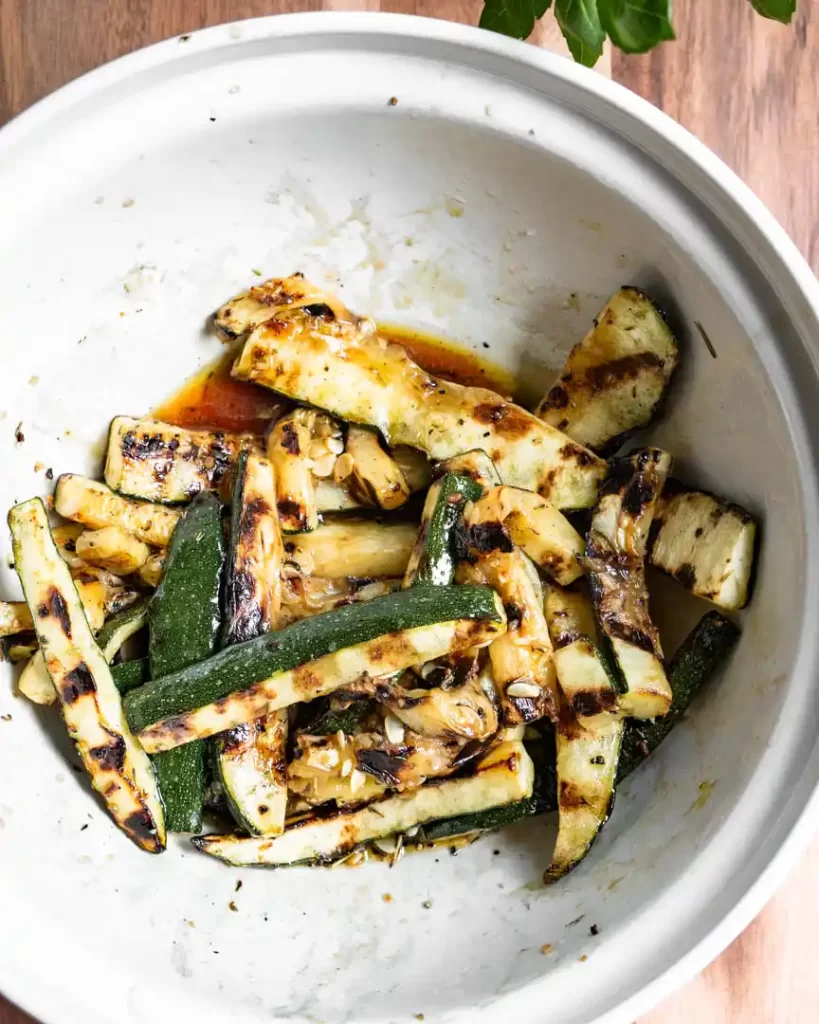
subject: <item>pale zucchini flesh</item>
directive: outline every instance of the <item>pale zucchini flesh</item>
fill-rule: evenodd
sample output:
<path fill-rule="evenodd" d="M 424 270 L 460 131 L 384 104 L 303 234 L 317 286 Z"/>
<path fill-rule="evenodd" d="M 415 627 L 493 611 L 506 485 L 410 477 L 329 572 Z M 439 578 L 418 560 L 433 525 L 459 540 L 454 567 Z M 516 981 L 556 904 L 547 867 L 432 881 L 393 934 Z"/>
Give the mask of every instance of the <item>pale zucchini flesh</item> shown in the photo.
<path fill-rule="evenodd" d="M 347 578 L 361 579 L 402 576 L 406 569 L 416 540 L 417 528 L 416 524 L 352 517 L 327 518 L 312 532 L 289 535 L 285 540 L 285 558 L 304 574 L 330 578 Z"/>
<path fill-rule="evenodd" d="M 64 474 L 58 480 L 55 492 L 55 510 L 63 517 L 74 520 L 93 530 L 115 525 L 147 544 L 166 548 L 181 514 L 179 510 L 156 504 L 131 501 L 114 492 L 106 485 L 93 480 L 72 474 Z"/>
<path fill-rule="evenodd" d="M 0 638 L 33 629 L 33 622 L 27 604 L 23 602 L 0 602 Z"/>
<path fill-rule="evenodd" d="M 437 463 L 435 467 L 435 476 L 442 476 L 449 473 L 468 476 L 487 491 L 502 484 L 501 478 L 492 460 L 483 449 L 474 449 Z"/>
<path fill-rule="evenodd" d="M 353 494 L 366 504 L 371 504 L 386 510 L 392 510 L 405 504 L 410 494 L 410 487 L 399 465 L 382 446 L 378 437 L 373 431 L 355 426 L 349 426 L 345 450 L 352 460 L 352 468 L 348 482 Z"/>
<path fill-rule="evenodd" d="M 221 431 L 196 430 L 179 427 L 156 420 L 119 416 L 113 420 L 110 428 L 105 470 L 105 481 L 109 488 L 122 495 L 162 503 L 185 503 L 202 490 L 217 490 L 242 447 L 252 444 L 252 436 L 232 434 Z"/>
<path fill-rule="evenodd" d="M 225 836 L 195 837 L 192 841 L 199 850 L 235 866 L 260 865 L 274 867 L 309 862 L 331 862 L 349 853 L 357 846 L 368 841 L 400 833 L 429 821 L 488 809 L 525 799 L 531 795 L 534 782 L 534 766 L 521 742 L 500 743 L 478 765 L 473 775 L 421 787 L 407 795 L 388 796 L 358 810 L 340 812 L 333 816 L 309 819 L 296 824 L 276 838 Z"/>
<path fill-rule="evenodd" d="M 667 485 L 662 497 L 652 531 L 651 564 L 667 573 L 693 593 L 727 610 L 739 610 L 746 604 L 754 565 L 757 527 L 752 517 L 740 507 L 705 493 L 686 490 L 675 484 L 673 490 Z"/>
<path fill-rule="evenodd" d="M 45 508 L 38 498 L 14 507 L 9 513 L 16 567 L 29 605 L 45 661 L 58 694 L 65 724 L 96 790 L 101 794 L 115 822 L 137 845 L 150 852 L 160 852 L 165 846 L 164 814 L 151 763 L 129 729 L 108 664 L 97 645 L 73 583 L 68 566 L 63 562 L 51 537 Z"/>
<path fill-rule="evenodd" d="M 217 737 L 218 775 L 232 814 L 239 825 L 252 835 L 275 835 L 283 832 L 287 801 L 287 771 L 286 752 L 288 725 L 288 713 L 285 709 L 272 713 L 264 718 L 238 727 Z"/>
<path fill-rule="evenodd" d="M 521 408 L 484 389 L 465 387 L 435 378 L 413 363 L 403 348 L 362 329 L 361 323 L 291 315 L 287 318 L 270 320 L 253 330 L 233 368 L 235 378 L 257 382 L 300 402 L 307 402 L 349 422 L 377 429 L 390 446 L 405 445 L 422 450 L 433 460 L 444 460 L 474 448 L 485 448 L 505 483 L 538 491 L 559 508 L 581 508 L 593 505 L 606 468 L 602 460 Z"/>
<path fill-rule="evenodd" d="M 634 288 L 623 288 L 611 298 L 584 339 L 573 348 L 558 380 L 540 404 L 537 413 L 544 421 L 594 451 L 610 453 L 618 448 L 632 432 L 647 425 L 655 416 L 669 388 L 678 360 L 678 345 L 662 314 L 645 294 Z"/>
<path fill-rule="evenodd" d="M 138 571 L 151 555 L 150 547 L 118 526 L 109 526 L 98 529 L 84 531 L 74 543 L 77 556 L 88 563 L 110 571 L 121 576 L 128 575 Z"/>

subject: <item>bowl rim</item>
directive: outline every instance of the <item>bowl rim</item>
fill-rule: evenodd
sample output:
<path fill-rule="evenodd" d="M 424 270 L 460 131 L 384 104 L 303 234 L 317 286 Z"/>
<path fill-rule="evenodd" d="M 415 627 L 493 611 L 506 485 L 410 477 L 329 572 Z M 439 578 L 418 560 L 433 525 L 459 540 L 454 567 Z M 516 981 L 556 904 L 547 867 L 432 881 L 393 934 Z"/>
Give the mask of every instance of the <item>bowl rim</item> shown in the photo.
<path fill-rule="evenodd" d="M 222 23 L 152 44 L 93 69 L 47 95 L 0 127 L 0 161 L 17 144 L 86 99 L 150 70 L 185 60 L 194 49 L 197 55 L 241 47 L 251 41 L 323 35 L 412 39 L 419 44 L 449 44 L 476 60 L 488 54 L 535 71 L 600 101 L 646 131 L 653 144 L 665 143 L 679 162 L 678 176 L 698 174 L 707 187 L 751 228 L 789 280 L 806 313 L 819 324 L 819 283 L 802 254 L 767 207 L 719 157 L 671 117 L 625 87 L 555 53 L 469 25 L 434 18 L 378 12 L 321 11 L 267 16 Z M 717 916 L 700 937 L 689 938 L 687 951 L 649 981 L 626 994 L 615 1006 L 595 1018 L 599 1024 L 633 1021 L 704 969 L 750 924 L 779 886 L 816 831 L 819 806 L 819 771 L 813 771 L 809 792 L 790 818 L 785 813 L 772 829 L 774 852 L 752 881 L 731 895 L 727 912 L 717 911 Z M 38 1011 L 57 1021 L 60 1008 L 36 1007 L 37 997 L 16 984 L 13 976 L 2 969 L 0 990 L 7 999 L 36 1016 Z M 532 995 L 549 981 L 545 977 L 527 984 L 518 995 Z M 802 779 L 812 771 L 813 764 L 806 762 Z"/>

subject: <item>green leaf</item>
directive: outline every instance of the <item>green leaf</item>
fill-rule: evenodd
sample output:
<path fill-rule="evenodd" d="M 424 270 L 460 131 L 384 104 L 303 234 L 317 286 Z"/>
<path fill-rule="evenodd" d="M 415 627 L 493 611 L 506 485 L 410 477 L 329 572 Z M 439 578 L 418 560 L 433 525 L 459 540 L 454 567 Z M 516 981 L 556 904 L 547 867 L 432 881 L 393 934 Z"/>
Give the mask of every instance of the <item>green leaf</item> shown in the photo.
<path fill-rule="evenodd" d="M 485 0 L 479 23 L 480 27 L 519 39 L 525 39 L 532 33 L 536 20 L 544 15 L 551 5 L 552 0 Z"/>
<path fill-rule="evenodd" d="M 785 24 L 789 24 L 796 11 L 796 6 L 797 0 L 750 0 L 753 7 L 757 12 L 767 18 L 777 20 Z"/>
<path fill-rule="evenodd" d="M 555 0 L 555 16 L 575 61 L 591 68 L 601 56 L 606 35 L 601 23 L 598 8 L 598 0 Z"/>
<path fill-rule="evenodd" d="M 625 53 L 644 53 L 663 41 L 674 40 L 675 35 L 671 20 L 672 0 L 599 0 L 599 11 L 602 25 L 614 44 Z"/>

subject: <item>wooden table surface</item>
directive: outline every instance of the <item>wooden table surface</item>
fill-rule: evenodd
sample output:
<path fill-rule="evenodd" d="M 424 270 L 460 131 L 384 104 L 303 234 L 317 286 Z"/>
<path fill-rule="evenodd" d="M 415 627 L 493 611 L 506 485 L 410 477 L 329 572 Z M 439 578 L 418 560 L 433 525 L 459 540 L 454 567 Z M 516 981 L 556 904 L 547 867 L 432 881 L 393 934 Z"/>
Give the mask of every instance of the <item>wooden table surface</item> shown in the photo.
<path fill-rule="evenodd" d="M 801 0 L 796 22 L 789 29 L 753 16 L 747 0 L 677 0 L 674 13 L 679 39 L 642 58 L 607 53 L 597 68 L 641 94 L 689 128 L 732 166 L 777 215 L 818 273 L 819 259 L 819 4 Z M 202 0 L 0 0 L 0 123 L 74 77 L 106 61 L 151 42 L 220 22 L 265 14 L 318 9 L 395 11 L 477 23 L 481 4 L 474 0 Z M 819 844 L 817 840 L 782 889 L 740 938 L 701 975 L 643 1019 L 641 1024 L 689 1024 L 693 1021 L 751 1024 L 805 1024 L 819 1019 L 819 972 L 816 968 L 811 932 L 819 915 Z M 31 1024 L 31 1019 L 0 999 L 0 1024 Z M 552 26 L 537 28 L 534 43 L 563 49 Z"/>

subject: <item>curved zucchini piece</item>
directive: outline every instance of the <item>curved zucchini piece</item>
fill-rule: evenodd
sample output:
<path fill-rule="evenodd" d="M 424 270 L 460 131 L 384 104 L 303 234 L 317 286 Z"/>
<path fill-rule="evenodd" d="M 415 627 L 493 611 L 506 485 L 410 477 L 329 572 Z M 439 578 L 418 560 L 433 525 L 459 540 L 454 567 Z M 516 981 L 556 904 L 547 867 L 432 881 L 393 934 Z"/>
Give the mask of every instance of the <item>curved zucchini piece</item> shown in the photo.
<path fill-rule="evenodd" d="M 520 741 L 499 744 L 479 763 L 473 775 L 422 787 L 407 795 L 389 796 L 358 810 L 340 811 L 333 816 L 309 818 L 294 825 L 277 838 L 247 838 L 220 835 L 195 837 L 192 841 L 199 850 L 235 866 L 256 865 L 275 867 L 308 862 L 328 863 L 346 855 L 361 843 L 399 833 L 432 820 L 481 811 L 529 798 L 533 789 L 534 771 L 532 761 Z"/>
<path fill-rule="evenodd" d="M 145 543 L 166 548 L 181 515 L 179 510 L 154 504 L 134 502 L 120 496 L 102 483 L 72 474 L 62 474 L 57 483 L 55 493 L 55 510 L 65 518 L 75 520 L 92 529 L 98 529 L 110 526 L 118 526 Z"/>
<path fill-rule="evenodd" d="M 287 562 L 295 565 L 302 574 L 330 578 L 346 577 L 356 579 L 403 576 L 408 564 L 417 535 L 417 526 L 411 523 L 380 521 L 376 519 L 341 517 L 325 520 L 313 532 L 289 535 L 284 542 Z"/>
<path fill-rule="evenodd" d="M 647 448 L 615 461 L 593 517 L 587 543 L 585 564 L 600 630 L 610 645 L 618 676 L 621 713 L 637 718 L 652 718 L 668 713 L 672 695 L 665 672 L 659 634 L 649 615 L 649 602 L 644 573 L 644 556 L 654 509 L 670 466 L 671 457 L 660 449 Z"/>
<path fill-rule="evenodd" d="M 235 473 L 232 499 L 231 550 L 226 568 L 225 609 L 222 638 L 223 646 L 250 639 L 273 628 L 277 621 L 282 603 L 282 572 L 284 549 L 276 510 L 276 493 L 274 472 L 270 462 L 257 453 L 244 451 L 240 454 Z"/>
<path fill-rule="evenodd" d="M 415 588 L 365 603 L 346 606 L 223 650 L 209 660 L 148 684 L 125 699 L 129 719 L 149 752 L 172 748 L 255 719 L 283 707 L 329 693 L 358 679 L 361 675 L 384 676 L 449 653 L 487 644 L 507 628 L 503 608 L 492 589 L 479 587 Z"/>
<path fill-rule="evenodd" d="M 746 605 L 754 564 L 757 527 L 752 517 L 740 507 L 709 494 L 687 490 L 674 481 L 669 481 L 664 489 L 652 529 L 651 564 L 667 573 L 693 593 L 727 610 L 738 610 Z"/>
<path fill-rule="evenodd" d="M 275 835 L 283 832 L 287 800 L 287 764 L 286 755 L 288 724 L 288 711 L 284 709 L 252 722 L 244 724 L 217 737 L 218 775 L 231 813 L 239 826 L 252 835 Z"/>
<path fill-rule="evenodd" d="M 13 507 L 9 514 L 16 568 L 34 621 L 38 640 L 59 699 L 65 724 L 96 790 L 101 794 L 115 822 L 138 846 L 150 852 L 160 852 L 166 843 L 163 809 L 151 763 L 130 732 L 108 664 L 97 645 L 70 574 L 51 537 L 45 507 L 38 498 Z"/>
<path fill-rule="evenodd" d="M 503 725 L 510 726 L 532 722 L 545 716 L 553 720 L 557 718 L 558 692 L 552 646 L 543 609 L 543 598 L 538 579 L 520 550 L 514 549 L 508 552 L 494 551 L 480 556 L 474 566 L 463 562 L 458 569 L 458 581 L 487 584 L 497 592 L 504 605 L 507 617 L 507 631 L 490 645 L 489 653 L 495 685 L 501 705 Z"/>
<path fill-rule="evenodd" d="M 33 623 L 29 609 L 25 602 L 0 602 L 0 638 L 33 629 Z"/>
<path fill-rule="evenodd" d="M 615 711 L 618 707 L 618 694 L 615 677 L 600 643 L 592 603 L 585 593 L 549 587 L 546 594 L 545 611 L 553 646 L 556 673 L 564 697 L 573 713 L 580 718 L 598 715 L 604 711 Z"/>
<path fill-rule="evenodd" d="M 111 422 L 105 468 L 105 483 L 114 491 L 126 496 L 162 503 L 185 503 L 202 490 L 215 491 L 231 468 L 239 451 L 253 442 L 251 434 L 235 435 L 221 431 L 193 430 L 150 419 L 139 420 L 119 415 Z"/>
<path fill-rule="evenodd" d="M 111 666 L 111 672 L 114 683 L 119 693 L 123 695 L 147 682 L 150 678 L 149 663 L 148 657 L 143 657 L 116 664 Z"/>
<path fill-rule="evenodd" d="M 166 558 L 165 552 L 158 552 L 151 555 L 139 569 L 136 573 L 143 584 L 155 590 L 160 584 L 164 570 Z"/>
<path fill-rule="evenodd" d="M 659 746 L 681 718 L 703 683 L 721 667 L 739 638 L 740 632 L 737 626 L 718 612 L 712 611 L 701 620 L 683 642 L 671 661 L 667 672 L 673 696 L 668 714 L 651 722 L 629 720 L 626 724 L 618 771 L 618 782 L 626 777 Z"/>
<path fill-rule="evenodd" d="M 404 576 L 404 587 L 448 585 L 454 581 L 456 556 L 454 540 L 454 530 L 462 517 L 467 501 L 476 501 L 482 493 L 482 487 L 469 477 L 450 473 L 433 483 L 427 494 L 421 518 L 421 526 L 414 544 Z"/>
<path fill-rule="evenodd" d="M 584 550 L 583 539 L 560 511 L 534 492 L 512 487 L 502 486 L 491 489 L 473 505 L 467 517 L 467 545 L 478 553 L 495 549 L 510 551 L 512 543 L 517 546 L 542 569 L 564 587 L 583 575 L 580 560 Z"/>
<path fill-rule="evenodd" d="M 289 277 L 269 279 L 254 286 L 230 300 L 217 310 L 214 316 L 214 323 L 221 336 L 229 341 L 241 337 L 260 324 L 275 316 L 285 314 L 290 311 L 306 307 L 316 307 L 316 311 L 324 315 L 324 306 L 331 317 L 345 320 L 350 315 L 344 306 L 333 296 L 329 295 L 306 281 L 300 272 Z"/>
<path fill-rule="evenodd" d="M 501 478 L 490 456 L 483 449 L 475 449 L 442 461 L 436 464 L 434 475 L 441 476 L 450 473 L 467 476 L 481 486 L 482 490 L 487 491 L 502 484 Z"/>
<path fill-rule="evenodd" d="M 237 379 L 255 381 L 295 400 L 321 408 L 346 421 L 377 429 L 390 446 L 405 445 L 422 450 L 433 460 L 447 459 L 474 448 L 487 449 L 505 483 L 538 491 L 559 508 L 581 508 L 593 505 L 607 467 L 600 459 L 530 413 L 485 389 L 466 387 L 433 377 L 415 364 L 400 345 L 388 344 L 360 323 L 291 315 L 286 318 L 274 318 L 253 329 L 232 371 Z"/>
<path fill-rule="evenodd" d="M 373 431 L 350 425 L 347 436 L 346 449 L 352 460 L 351 473 L 347 481 L 352 493 L 364 503 L 391 510 L 405 504 L 410 494 L 410 488 L 399 465 L 382 446 L 379 438 Z"/>
<path fill-rule="evenodd" d="M 204 491 L 189 505 L 171 540 L 165 573 L 150 605 L 149 620 L 149 653 L 150 675 L 155 679 L 184 669 L 209 657 L 216 649 L 220 625 L 220 585 L 224 551 L 220 504 L 213 494 Z M 204 747 L 202 743 L 193 743 L 181 749 L 162 753 L 153 760 L 166 810 L 167 826 L 170 831 L 196 831 L 201 827 L 205 785 Z"/>
<path fill-rule="evenodd" d="M 615 782 L 624 726 L 622 719 L 615 715 L 606 713 L 580 720 L 564 704 L 556 732 L 556 753 L 559 823 L 558 834 L 551 861 L 544 875 L 545 883 L 554 882 L 572 870 L 584 857 L 609 816 L 613 802 Z"/>
<path fill-rule="evenodd" d="M 341 430 L 326 414 L 307 409 L 297 409 L 283 417 L 276 423 L 268 438 L 267 452 L 274 469 L 276 485 L 277 508 L 282 530 L 287 533 L 313 531 L 318 524 L 318 509 L 316 499 L 314 469 L 320 470 L 320 477 L 330 477 L 337 457 L 343 449 Z"/>
<path fill-rule="evenodd" d="M 100 529 L 84 531 L 75 541 L 75 553 L 84 561 L 122 576 L 134 573 L 146 562 L 152 550 L 144 543 L 118 526 L 108 526 Z"/>
<path fill-rule="evenodd" d="M 611 454 L 636 430 L 648 425 L 655 416 L 667 392 L 678 361 L 678 344 L 662 314 L 645 294 L 634 288 L 623 288 L 612 297 L 595 320 L 593 328 L 572 350 L 558 380 L 540 404 L 537 413 L 545 422 L 564 432 L 575 441 L 597 452 Z"/>

